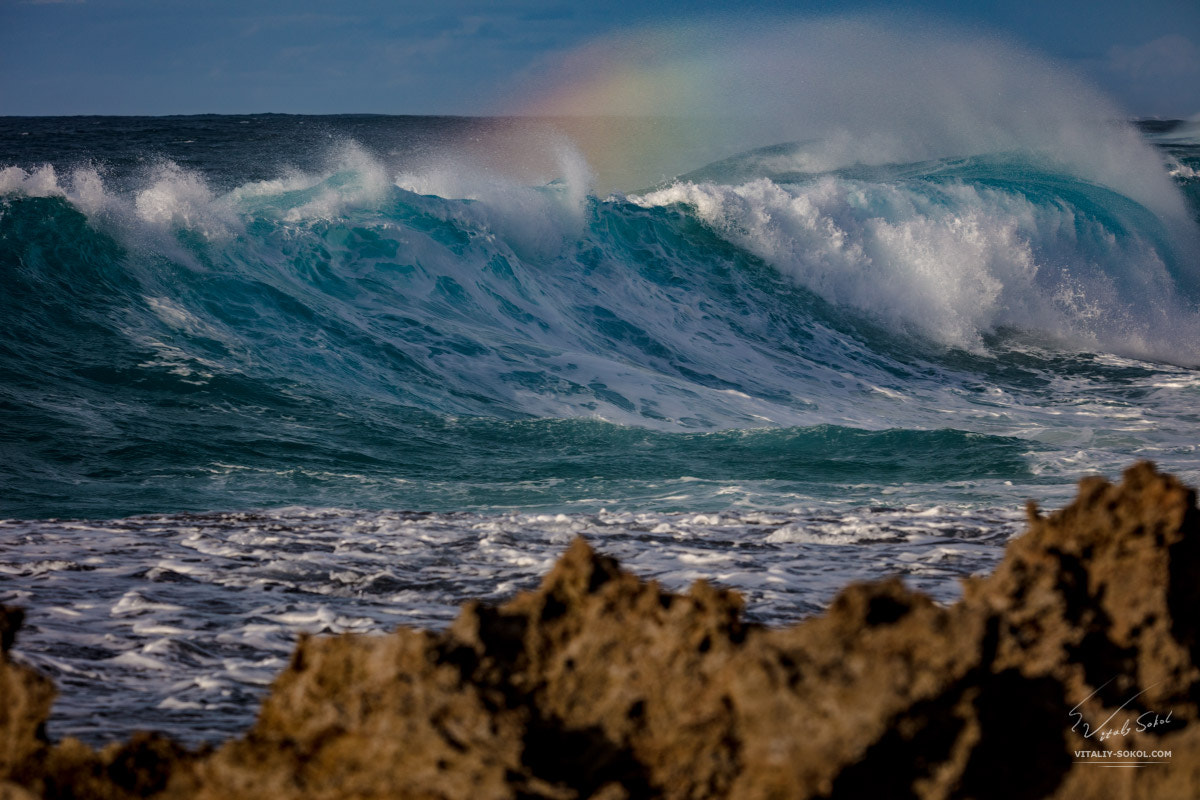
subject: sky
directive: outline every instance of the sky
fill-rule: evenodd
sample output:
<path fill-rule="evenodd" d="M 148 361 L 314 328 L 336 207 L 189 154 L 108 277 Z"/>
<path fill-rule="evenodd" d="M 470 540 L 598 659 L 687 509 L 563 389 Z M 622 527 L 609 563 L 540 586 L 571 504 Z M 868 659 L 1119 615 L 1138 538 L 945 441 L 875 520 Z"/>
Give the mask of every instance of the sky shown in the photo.
<path fill-rule="evenodd" d="M 595 0 L 586 3 L 551 0 L 342 0 L 0 0 L 0 115 L 287 113 L 487 114 L 508 112 L 505 102 L 575 49 L 625 30 L 725 18 L 786 18 L 888 13 L 1002 38 L 1059 62 L 1097 85 L 1131 115 L 1186 119 L 1200 114 L 1200 0 L 978 0 L 926 0 L 904 4 L 866 0 L 731 3 L 708 0 Z"/>

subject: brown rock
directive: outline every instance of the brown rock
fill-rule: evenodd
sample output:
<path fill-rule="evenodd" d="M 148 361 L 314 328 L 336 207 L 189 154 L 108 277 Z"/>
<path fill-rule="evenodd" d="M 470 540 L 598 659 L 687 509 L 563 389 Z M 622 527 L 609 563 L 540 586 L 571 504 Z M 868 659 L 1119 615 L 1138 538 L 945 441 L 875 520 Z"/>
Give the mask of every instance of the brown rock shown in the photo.
<path fill-rule="evenodd" d="M 122 798 L 620 798 L 1135 798 L 1200 796 L 1200 623 L 1200 517 L 1193 492 L 1144 463 L 1127 471 L 1122 486 L 1087 478 L 1075 503 L 1045 518 L 1030 508 L 1030 532 L 1013 542 L 993 576 L 967 581 L 962 602 L 943 608 L 894 579 L 848 587 L 823 614 L 786 629 L 770 630 L 741 622 L 741 598 L 700 581 L 682 596 L 641 581 L 578 539 L 537 589 L 496 608 L 468 602 L 449 631 L 437 635 L 403 629 L 386 636 L 303 637 L 247 735 L 211 753 L 192 754 L 160 737 L 146 735 L 99 753 L 69 739 L 49 750 L 37 731 L 49 708 L 49 684 L 26 669 L 0 659 L 0 687 L 19 686 L 0 723 L 0 798 L 29 789 L 45 797 Z M 1142 769 L 1104 769 L 1074 755 L 1075 750 L 1169 752 Z M 1171 723 L 1153 727 L 1137 723 L 1168 715 Z M 0 618 L 0 633 L 15 629 L 8 615 Z"/>
<path fill-rule="evenodd" d="M 489 798 L 514 797 L 521 786 L 520 759 L 524 709 L 504 707 L 465 679 L 459 666 L 439 655 L 435 636 L 402 629 L 391 636 L 344 636 L 325 638 L 302 637 L 287 670 L 277 679 L 254 727 L 244 739 L 229 744 L 203 765 L 198 774 L 203 787 L 198 797 L 262 796 L 276 798 L 311 797 L 466 797 Z"/>
<path fill-rule="evenodd" d="M 0 786 L 6 781 L 21 783 L 30 781 L 47 746 L 44 734 L 44 722 L 48 716 L 55 694 L 52 682 L 29 667 L 12 661 L 9 652 L 25 614 L 18 608 L 0 606 Z"/>
<path fill-rule="evenodd" d="M 6 782 L 0 782 L 0 800 L 37 800 L 37 795 L 18 785 Z"/>

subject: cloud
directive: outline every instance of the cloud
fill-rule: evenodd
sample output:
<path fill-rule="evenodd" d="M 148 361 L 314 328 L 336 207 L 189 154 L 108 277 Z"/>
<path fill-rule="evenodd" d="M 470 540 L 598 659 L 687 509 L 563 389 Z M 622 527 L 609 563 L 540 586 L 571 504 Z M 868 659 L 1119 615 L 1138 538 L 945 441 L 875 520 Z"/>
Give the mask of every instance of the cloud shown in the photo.
<path fill-rule="evenodd" d="M 1111 71 L 1137 79 L 1181 78 L 1200 75 L 1200 47 L 1182 35 L 1172 34 L 1145 43 L 1137 47 L 1115 46 L 1108 51 L 1108 66 Z"/>

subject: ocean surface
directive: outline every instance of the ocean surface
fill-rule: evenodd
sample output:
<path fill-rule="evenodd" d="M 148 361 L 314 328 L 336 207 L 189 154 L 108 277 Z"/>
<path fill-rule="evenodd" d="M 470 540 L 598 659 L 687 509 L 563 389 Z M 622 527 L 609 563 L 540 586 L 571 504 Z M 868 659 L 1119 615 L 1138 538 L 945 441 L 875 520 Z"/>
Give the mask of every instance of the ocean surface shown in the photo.
<path fill-rule="evenodd" d="M 945 603 L 958 597 L 960 576 L 989 571 L 1023 523 L 1026 499 L 1053 508 L 1068 501 L 1081 474 L 1115 474 L 1139 458 L 1200 483 L 1200 122 L 1091 120 L 1085 134 L 916 159 L 839 157 L 819 140 L 671 151 L 679 167 L 635 167 L 640 126 L 686 141 L 686 123 L 610 121 L 589 142 L 618 129 L 624 150 L 589 153 L 578 120 L 254 115 L 247 116 L 0 118 L 0 601 L 29 609 L 17 653 L 55 677 L 61 692 L 48 732 L 102 743 L 147 727 L 193 742 L 217 741 L 245 727 L 299 632 L 385 631 L 399 624 L 442 627 L 469 596 L 498 602 L 533 584 L 577 534 L 673 589 L 703 577 L 743 591 L 750 619 L 783 624 L 819 610 L 844 583 L 896 573 Z"/>

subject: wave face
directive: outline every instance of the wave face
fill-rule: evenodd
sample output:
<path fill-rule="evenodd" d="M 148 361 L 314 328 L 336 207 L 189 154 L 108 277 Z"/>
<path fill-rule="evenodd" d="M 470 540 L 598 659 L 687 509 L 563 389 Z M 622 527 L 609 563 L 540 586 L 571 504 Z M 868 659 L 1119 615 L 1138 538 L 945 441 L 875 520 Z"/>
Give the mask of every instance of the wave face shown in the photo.
<path fill-rule="evenodd" d="M 487 511 L 514 508 L 593 512 L 607 505 L 661 511 L 893 502 L 1003 503 L 1087 470 L 1110 470 L 1147 456 L 1195 480 L 1194 428 L 1200 384 L 1200 285 L 1196 260 L 1199 148 L 1183 126 L 1147 125 L 1143 147 L 1188 218 L 1181 219 L 1038 156 L 1014 151 L 898 163 L 813 166 L 811 142 L 752 150 L 631 195 L 592 196 L 589 168 L 562 132 L 545 121 L 264 115 L 245 117 L 0 119 L 0 448 L 0 516 L 95 517 L 292 505 Z"/>

